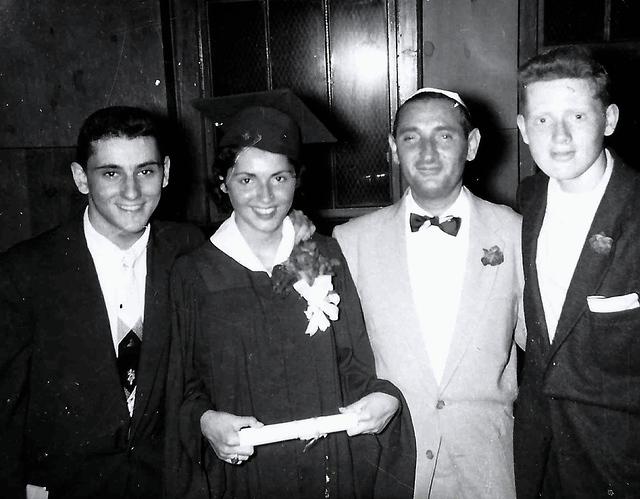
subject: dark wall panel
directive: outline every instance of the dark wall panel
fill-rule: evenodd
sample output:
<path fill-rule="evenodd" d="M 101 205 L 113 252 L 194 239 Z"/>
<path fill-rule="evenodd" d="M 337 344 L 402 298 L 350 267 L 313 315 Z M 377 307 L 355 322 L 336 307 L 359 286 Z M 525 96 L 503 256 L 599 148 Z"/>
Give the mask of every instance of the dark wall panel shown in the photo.
<path fill-rule="evenodd" d="M 333 116 L 328 107 L 329 98 L 328 94 L 324 13 L 322 0 L 271 0 L 269 9 L 270 29 L 270 50 L 272 88 L 291 88 L 334 134 L 336 128 Z M 319 206 L 325 207 L 332 206 L 332 179 L 331 164 L 332 158 L 330 146 L 308 146 L 303 160 L 306 167 L 298 193 L 297 206 L 309 212 Z"/>
<path fill-rule="evenodd" d="M 332 75 L 333 111 L 340 128 L 334 134 L 341 140 L 337 146 L 336 185 L 336 207 L 372 206 L 389 204 L 391 200 L 390 169 L 386 154 L 389 129 L 389 76 L 387 34 L 386 2 L 373 0 L 355 2 L 342 0 L 331 2 L 330 32 L 332 52 Z"/>
<path fill-rule="evenodd" d="M 269 89 L 290 88 L 317 114 L 338 140 L 337 144 L 308 148 L 305 160 L 307 168 L 303 181 L 301 206 L 333 216 L 338 211 L 386 205 L 392 202 L 393 191 L 397 191 L 397 176 L 392 189 L 392 170 L 387 159 L 387 137 L 390 127 L 390 108 L 395 106 L 396 96 L 408 86 L 415 87 L 415 83 L 407 84 L 406 75 L 416 74 L 416 60 L 409 57 L 402 70 L 403 78 L 402 90 L 397 85 L 399 71 L 396 51 L 398 12 L 403 11 L 403 27 L 409 35 L 403 47 L 410 46 L 415 37 L 415 0 L 401 0 L 402 8 L 390 0 L 214 0 L 205 0 L 208 7 L 208 31 L 210 43 L 212 94 L 216 96 Z M 414 13 L 411 22 L 407 21 L 407 11 Z"/>
<path fill-rule="evenodd" d="M 636 143 L 640 130 L 640 97 L 638 93 L 636 79 L 630 76 L 640 64 L 640 25 L 637 21 L 640 13 L 640 2 L 624 0 L 560 0 L 555 2 L 548 0 L 538 0 L 521 3 L 520 28 L 520 62 L 550 48 L 573 43 L 587 47 L 606 68 L 611 78 L 611 99 L 620 107 L 620 118 L 614 134 L 605 140 L 605 145 L 613 149 L 629 164 L 635 164 L 637 156 Z M 526 147 L 522 145 L 520 152 L 521 174 L 532 174 L 536 167 Z"/>
<path fill-rule="evenodd" d="M 515 207 L 515 197 L 520 178 L 517 161 L 519 142 L 517 131 L 513 130 L 495 130 L 481 139 L 481 147 L 478 153 L 478 157 L 466 166 L 464 183 L 472 192 L 481 197 L 498 203 L 505 204 Z"/>
<path fill-rule="evenodd" d="M 269 16 L 270 24 L 270 53 L 272 88 L 291 88 L 295 93 L 303 98 L 305 103 L 326 123 L 331 120 L 327 108 L 328 97 L 324 15 L 322 0 L 271 0 Z"/>
<path fill-rule="evenodd" d="M 160 5 L 159 0 L 113 0 L 106 2 L 95 0 L 79 0 L 68 2 L 17 0 L 3 0 L 0 4 L 0 153 L 0 250 L 58 224 L 84 202 L 76 190 L 69 169 L 79 128 L 83 120 L 96 109 L 110 105 L 125 104 L 143 106 L 166 115 L 167 99 Z"/>
<path fill-rule="evenodd" d="M 577 2 L 573 0 L 544 0 L 545 19 L 543 31 L 546 44 L 574 43 L 600 41 L 604 39 L 604 24 L 605 0 L 581 0 Z"/>
<path fill-rule="evenodd" d="M 27 184 L 27 177 L 26 164 L 23 157 L 24 150 L 6 150 L 0 152 L 0 168 L 2 172 L 0 187 L 0 251 L 5 250 L 16 242 L 28 238 L 31 234 L 31 226 L 28 193 L 23 187 Z"/>
<path fill-rule="evenodd" d="M 42 148 L 40 149 L 20 149 L 0 150 L 0 170 L 2 177 L 0 184 L 0 251 L 6 249 L 14 243 L 40 233 L 66 220 L 73 214 L 80 212 L 84 204 L 84 197 L 77 190 L 70 174 L 70 164 L 73 159 L 74 148 Z"/>
<path fill-rule="evenodd" d="M 465 97 L 485 103 L 495 115 L 495 128 L 515 128 L 517 109 L 517 97 L 518 3 L 511 0 L 481 0 L 473 2 L 466 0 L 449 0 L 424 3 L 424 81 L 425 85 L 457 90 Z"/>
<path fill-rule="evenodd" d="M 210 29 L 213 94 L 219 96 L 267 90 L 268 86 L 264 15 L 262 1 L 245 1 L 241 2 L 209 2 L 209 17 Z"/>
<path fill-rule="evenodd" d="M 4 0 L 0 9 L 0 105 L 2 112 L 0 131 L 0 147 L 67 146 L 75 143 L 78 127 L 83 118 L 97 108 L 115 104 L 136 104 L 162 110 L 166 110 L 166 95 L 159 4 L 158 0 L 114 0 L 107 2 L 92 0 L 65 2 L 44 2 L 17 0 Z"/>
<path fill-rule="evenodd" d="M 468 176 L 475 179 L 472 187 L 490 200 L 514 205 L 518 181 L 517 130 L 516 126 L 517 106 L 518 28 L 518 3 L 511 0 L 448 0 L 423 3 L 424 34 L 423 53 L 423 72 L 425 85 L 458 91 L 470 107 L 475 124 L 480 128 L 482 136 L 478 158 L 470 164 L 471 171 Z M 484 172 L 479 176 L 472 171 Z"/>

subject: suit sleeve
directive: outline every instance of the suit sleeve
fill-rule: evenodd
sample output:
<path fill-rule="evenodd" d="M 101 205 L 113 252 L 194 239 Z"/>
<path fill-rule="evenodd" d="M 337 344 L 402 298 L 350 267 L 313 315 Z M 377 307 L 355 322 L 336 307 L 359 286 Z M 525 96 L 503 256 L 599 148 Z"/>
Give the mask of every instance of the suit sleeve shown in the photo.
<path fill-rule="evenodd" d="M 519 229 L 517 233 L 517 237 L 514 242 L 515 252 L 517 259 L 516 271 L 517 277 L 517 304 L 518 308 L 517 313 L 517 320 L 514 335 L 515 343 L 524 351 L 526 347 L 526 326 L 524 314 L 523 296 L 524 284 L 524 280 L 521 245 L 521 224 L 519 224 Z"/>
<path fill-rule="evenodd" d="M 340 315 L 336 330 L 336 342 L 339 350 L 338 354 L 339 368 L 345 396 L 345 405 L 353 402 L 370 393 L 380 392 L 395 396 L 400 402 L 400 408 L 384 430 L 374 438 L 376 445 L 372 446 L 372 435 L 361 435 L 351 438 L 351 446 L 354 457 L 354 470 L 364 496 L 379 499 L 412 499 L 415 468 L 415 438 L 410 416 L 406 402 L 400 390 L 390 382 L 376 377 L 374 357 L 366 329 L 356 288 L 352 280 L 347 263 L 337 247 L 340 265 L 336 278 L 336 288 L 341 297 L 340 306 Z"/>
<path fill-rule="evenodd" d="M 516 193 L 516 205 L 518 214 L 523 214 L 527 208 L 527 204 L 531 202 L 532 194 L 534 191 L 534 187 L 536 184 L 537 175 L 529 176 L 522 180 L 518 186 Z"/>
<path fill-rule="evenodd" d="M 334 227 L 332 236 L 337 240 L 344 257 L 348 263 L 352 279 L 355 284 L 358 281 L 356 259 L 356 242 L 351 230 L 344 225 Z"/>
<path fill-rule="evenodd" d="M 377 392 L 383 392 L 401 399 L 400 391 L 391 382 L 376 378 L 374 357 L 365 325 L 359 298 L 346 261 L 338 246 L 334 244 L 335 258 L 340 262 L 336 270 L 335 283 L 336 290 L 340 296 L 340 313 L 339 318 L 335 325 L 336 329 L 336 343 L 338 351 L 339 370 L 346 399 L 344 404 L 349 404 L 370 393 Z"/>
<path fill-rule="evenodd" d="M 26 485 L 24 439 L 28 400 L 28 382 L 32 344 L 32 333 L 28 300 L 18 285 L 16 265 L 7 255 L 1 255 L 0 260 L 0 395 L 0 482 L 7 497 L 24 497 Z"/>

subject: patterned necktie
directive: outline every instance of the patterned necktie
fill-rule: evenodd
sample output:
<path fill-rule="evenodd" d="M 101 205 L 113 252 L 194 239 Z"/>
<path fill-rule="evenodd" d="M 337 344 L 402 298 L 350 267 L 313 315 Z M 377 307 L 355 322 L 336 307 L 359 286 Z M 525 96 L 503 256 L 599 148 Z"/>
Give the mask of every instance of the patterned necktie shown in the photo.
<path fill-rule="evenodd" d="M 441 222 L 439 221 L 439 217 L 437 216 L 432 217 L 419 215 L 411 212 L 410 217 L 410 228 L 412 232 L 417 232 L 422 227 L 424 223 L 428 221 L 430 226 L 437 226 L 444 232 L 452 236 L 456 236 L 459 230 L 461 223 L 461 219 L 458 217 L 447 217 Z"/>
<path fill-rule="evenodd" d="M 123 259 L 123 266 L 126 277 L 120 299 L 118 319 L 118 354 L 117 363 L 120 380 L 125 392 L 130 412 L 132 413 L 134 393 L 137 383 L 137 372 L 142 340 L 142 333 L 143 325 L 141 313 L 141 305 L 134 272 L 134 259 Z"/>

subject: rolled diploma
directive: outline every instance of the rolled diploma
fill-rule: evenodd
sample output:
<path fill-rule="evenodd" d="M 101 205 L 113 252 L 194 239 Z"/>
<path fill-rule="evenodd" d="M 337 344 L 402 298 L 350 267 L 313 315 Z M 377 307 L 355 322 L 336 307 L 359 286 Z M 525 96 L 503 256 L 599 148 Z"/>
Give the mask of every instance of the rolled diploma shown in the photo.
<path fill-rule="evenodd" d="M 268 425 L 258 428 L 244 428 L 239 431 L 240 445 L 247 445 L 254 446 L 295 439 L 301 439 L 305 440 L 315 438 L 325 434 L 347 430 L 349 428 L 356 425 L 357 421 L 357 415 L 347 413 L 299 420 L 276 424 Z"/>

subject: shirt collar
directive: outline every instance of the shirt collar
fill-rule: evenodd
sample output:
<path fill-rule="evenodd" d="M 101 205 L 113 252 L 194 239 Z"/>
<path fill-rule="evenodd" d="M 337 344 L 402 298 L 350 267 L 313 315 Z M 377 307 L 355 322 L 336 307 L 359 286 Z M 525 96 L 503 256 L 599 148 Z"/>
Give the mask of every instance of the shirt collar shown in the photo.
<path fill-rule="evenodd" d="M 558 181 L 554 178 L 549 178 L 548 191 L 548 196 L 553 199 L 560 198 L 570 198 L 574 200 L 597 200 L 599 201 L 602 197 L 611 177 L 614 165 L 614 160 L 609 150 L 605 148 L 605 153 L 606 161 L 605 170 L 597 185 L 589 191 L 575 193 L 563 191 Z"/>
<path fill-rule="evenodd" d="M 88 206 L 83 214 L 83 225 L 85 237 L 89 251 L 94 255 L 103 258 L 121 261 L 130 265 L 136 264 L 141 255 L 145 253 L 150 235 L 150 224 L 147 225 L 143 233 L 140 237 L 130 248 L 122 249 L 96 230 L 91 223 L 88 216 Z"/>
<path fill-rule="evenodd" d="M 218 229 L 210 238 L 211 243 L 237 262 L 249 270 L 258 272 L 262 271 L 271 276 L 271 271 L 264 266 L 264 265 L 254 253 L 237 226 L 235 211 Z M 283 221 L 282 226 L 282 237 L 275 255 L 274 262 L 274 266 L 286 260 L 289 256 L 294 246 L 295 236 L 295 229 L 288 215 Z"/>

